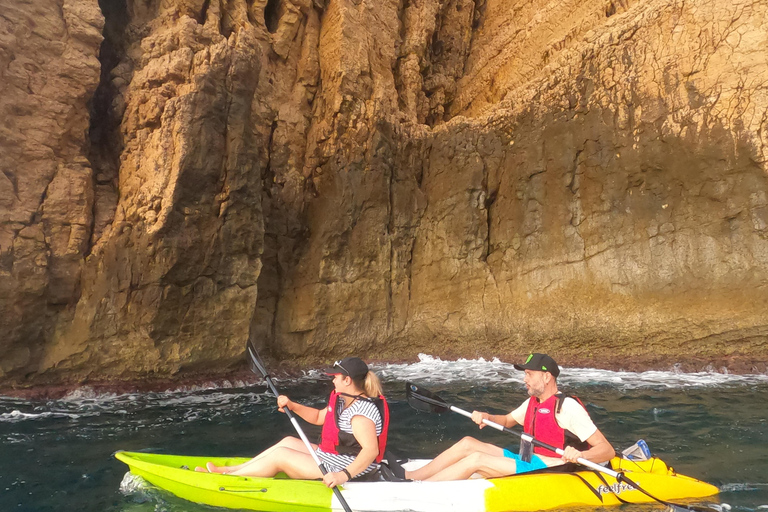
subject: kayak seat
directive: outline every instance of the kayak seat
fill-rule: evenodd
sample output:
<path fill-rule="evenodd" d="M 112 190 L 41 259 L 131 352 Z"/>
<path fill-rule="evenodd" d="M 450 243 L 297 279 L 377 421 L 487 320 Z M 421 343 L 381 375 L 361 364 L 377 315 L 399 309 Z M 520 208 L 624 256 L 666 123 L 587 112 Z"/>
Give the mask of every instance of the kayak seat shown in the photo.
<path fill-rule="evenodd" d="M 369 473 L 360 476 L 356 476 L 350 481 L 355 482 L 376 482 L 384 480 L 381 473 L 381 466 L 378 470 L 369 472 Z"/>
<path fill-rule="evenodd" d="M 405 477 L 405 470 L 402 465 L 402 462 L 408 462 L 405 460 L 400 460 L 388 451 L 385 455 L 385 459 L 381 463 L 378 472 L 383 480 L 388 481 L 411 481 Z"/>
<path fill-rule="evenodd" d="M 410 479 L 405 478 L 404 469 L 402 473 L 393 471 L 389 465 L 383 462 L 382 462 L 379 469 L 378 474 L 382 480 L 386 481 L 395 482 L 410 482 Z"/>

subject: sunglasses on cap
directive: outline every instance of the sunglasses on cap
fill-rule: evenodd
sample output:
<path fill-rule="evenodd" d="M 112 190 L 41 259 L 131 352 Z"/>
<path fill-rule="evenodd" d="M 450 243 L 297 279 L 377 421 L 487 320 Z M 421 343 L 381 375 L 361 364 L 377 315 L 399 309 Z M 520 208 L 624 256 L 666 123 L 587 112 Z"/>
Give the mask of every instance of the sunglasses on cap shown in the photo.
<path fill-rule="evenodd" d="M 341 369 L 343 373 L 347 376 L 349 376 L 349 371 L 342 365 L 340 360 L 336 360 L 332 366 L 332 368 L 337 368 Z"/>
<path fill-rule="evenodd" d="M 364 379 L 368 372 L 368 367 L 361 359 L 354 357 L 348 357 L 337 361 L 329 368 L 325 372 L 330 375 L 337 374 L 342 374 L 353 379 Z"/>

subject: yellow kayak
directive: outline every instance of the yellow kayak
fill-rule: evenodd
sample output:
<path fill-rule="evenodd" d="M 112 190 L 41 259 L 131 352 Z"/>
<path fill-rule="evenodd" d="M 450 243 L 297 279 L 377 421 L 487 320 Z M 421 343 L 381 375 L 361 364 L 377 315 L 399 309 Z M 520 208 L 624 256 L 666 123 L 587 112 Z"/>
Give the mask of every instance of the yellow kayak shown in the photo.
<path fill-rule="evenodd" d="M 349 482 L 343 486 L 342 494 L 353 511 L 370 512 L 408 511 L 421 512 L 518 512 L 555 509 L 578 506 L 605 506 L 626 503 L 655 503 L 651 497 L 605 474 L 586 470 L 572 473 L 535 472 L 490 479 L 475 479 L 445 482 L 395 482 L 383 481 Z M 114 456 L 128 465 L 131 473 L 141 477 L 152 485 L 189 501 L 213 506 L 269 512 L 322 512 L 343 510 L 331 490 L 317 480 L 294 480 L 286 477 L 262 478 L 195 472 L 194 468 L 211 461 L 218 465 L 233 465 L 243 463 L 247 458 L 198 457 L 126 452 L 119 452 Z M 718 487 L 677 473 L 660 459 L 654 458 L 644 461 L 632 461 L 616 457 L 610 462 L 613 470 L 623 473 L 651 495 L 664 501 L 699 500 L 717 495 Z M 428 461 L 411 461 L 404 466 L 413 468 Z"/>

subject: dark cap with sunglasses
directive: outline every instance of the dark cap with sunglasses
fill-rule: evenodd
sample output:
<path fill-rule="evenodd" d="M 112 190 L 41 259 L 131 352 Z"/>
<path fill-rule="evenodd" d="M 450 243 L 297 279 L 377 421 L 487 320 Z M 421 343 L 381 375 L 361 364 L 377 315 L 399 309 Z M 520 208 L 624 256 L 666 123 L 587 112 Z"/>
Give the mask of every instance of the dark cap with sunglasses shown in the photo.
<path fill-rule="evenodd" d="M 368 372 L 368 366 L 362 359 L 355 357 L 348 357 L 334 363 L 332 367 L 326 369 L 325 373 L 329 375 L 334 375 L 339 374 L 350 377 L 354 380 L 360 380 L 364 379 Z"/>

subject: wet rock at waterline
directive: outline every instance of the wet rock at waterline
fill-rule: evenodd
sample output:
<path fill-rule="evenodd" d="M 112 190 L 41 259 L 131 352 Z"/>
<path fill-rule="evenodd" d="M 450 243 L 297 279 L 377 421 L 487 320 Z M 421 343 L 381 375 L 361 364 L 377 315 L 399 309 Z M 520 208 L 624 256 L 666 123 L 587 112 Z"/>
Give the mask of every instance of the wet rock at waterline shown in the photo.
<path fill-rule="evenodd" d="M 655 366 L 693 360 L 727 366 L 733 360 L 764 361 L 768 316 L 768 185 L 766 165 L 768 95 L 767 4 L 753 1 L 673 0 L 520 2 L 509 0 L 392 3 L 363 1 L 159 2 L 62 0 L 23 4 L 3 2 L 1 130 L 0 238 L 0 378 L 7 383 L 48 383 L 88 379 L 117 379 L 224 371 L 242 363 L 245 340 L 251 339 L 285 359 L 322 359 L 352 352 L 369 357 L 400 358 L 424 351 L 438 355 L 521 355 L 533 349 L 550 351 L 563 361 L 615 364 L 631 359 Z"/>

